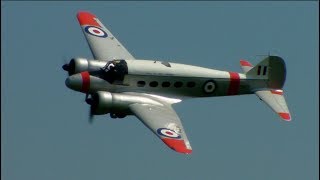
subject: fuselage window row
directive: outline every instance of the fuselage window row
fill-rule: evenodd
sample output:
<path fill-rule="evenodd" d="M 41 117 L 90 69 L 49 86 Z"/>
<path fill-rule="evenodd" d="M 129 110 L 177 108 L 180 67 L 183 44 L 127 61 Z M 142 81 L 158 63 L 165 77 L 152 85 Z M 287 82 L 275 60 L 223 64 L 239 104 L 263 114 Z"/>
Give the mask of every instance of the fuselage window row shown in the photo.
<path fill-rule="evenodd" d="M 165 88 L 170 87 L 171 83 L 167 81 L 165 81 L 161 83 L 161 86 Z M 187 82 L 186 87 L 191 88 L 195 87 L 196 83 L 191 81 L 189 82 Z M 175 88 L 179 88 L 183 86 L 183 83 L 179 81 L 178 81 L 173 84 Z M 146 84 L 146 82 L 144 81 L 138 81 L 137 84 L 138 87 L 144 87 Z M 158 82 L 157 81 L 153 81 L 149 83 L 149 86 L 152 87 L 156 87 L 158 86 Z"/>

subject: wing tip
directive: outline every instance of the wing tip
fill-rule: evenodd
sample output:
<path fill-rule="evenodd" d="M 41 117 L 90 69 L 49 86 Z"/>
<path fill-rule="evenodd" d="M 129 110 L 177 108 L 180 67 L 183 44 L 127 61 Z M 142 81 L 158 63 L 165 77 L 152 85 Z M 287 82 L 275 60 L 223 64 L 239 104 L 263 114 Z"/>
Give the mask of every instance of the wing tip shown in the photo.
<path fill-rule="evenodd" d="M 186 154 L 190 154 L 192 153 L 192 149 L 187 147 L 184 141 L 184 140 L 173 139 L 169 138 L 165 138 L 161 139 L 166 145 L 175 151 L 181 153 Z"/>
<path fill-rule="evenodd" d="M 81 26 L 84 25 L 90 25 L 100 27 L 100 25 L 95 21 L 97 20 L 93 19 L 97 17 L 93 14 L 87 11 L 79 11 L 77 14 L 77 18 Z"/>
<path fill-rule="evenodd" d="M 253 67 L 251 63 L 248 61 L 244 60 L 240 60 L 240 65 L 243 66 Z"/>
<path fill-rule="evenodd" d="M 290 113 L 283 112 L 279 112 L 281 113 L 278 113 L 281 118 L 286 121 L 291 121 L 291 117 Z"/>

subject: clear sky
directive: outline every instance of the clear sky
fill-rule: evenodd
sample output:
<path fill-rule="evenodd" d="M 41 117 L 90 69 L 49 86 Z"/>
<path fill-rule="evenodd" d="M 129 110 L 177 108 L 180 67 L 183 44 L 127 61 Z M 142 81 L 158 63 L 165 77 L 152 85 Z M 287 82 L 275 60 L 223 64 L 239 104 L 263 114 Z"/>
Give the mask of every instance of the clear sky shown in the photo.
<path fill-rule="evenodd" d="M 240 179 L 251 180 L 312 180 L 319 179 L 319 122 L 319 67 L 319 16 L 318 2 L 137 2 L 1 2 L 1 171 L 3 180 L 49 180 L 126 179 L 139 180 L 143 179 L 228 180 Z M 175 152 L 168 148 L 134 116 L 119 120 L 110 119 L 109 115 L 96 117 L 93 126 L 88 123 L 88 106 L 84 101 L 84 95 L 66 88 L 64 82 L 67 75 L 60 67 L 72 57 L 92 57 L 75 15 L 80 10 L 87 10 L 97 15 L 100 19 L 135 57 L 143 59 L 157 59 L 218 69 L 242 72 L 238 61 L 245 58 L 255 64 L 264 58 L 256 55 L 271 54 L 281 56 L 287 63 L 287 80 L 284 88 L 288 105 L 292 115 L 292 122 L 284 122 L 263 103 L 253 95 L 187 100 L 174 106 L 181 119 L 193 148 L 192 155 L 183 155 Z"/>

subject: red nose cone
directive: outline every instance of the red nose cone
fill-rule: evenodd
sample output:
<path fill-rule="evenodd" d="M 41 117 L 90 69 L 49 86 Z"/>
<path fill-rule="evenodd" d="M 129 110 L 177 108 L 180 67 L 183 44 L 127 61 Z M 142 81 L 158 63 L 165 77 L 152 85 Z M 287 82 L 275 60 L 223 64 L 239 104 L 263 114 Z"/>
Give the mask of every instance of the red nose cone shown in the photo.
<path fill-rule="evenodd" d="M 87 71 L 78 74 L 74 74 L 74 75 L 68 77 L 65 82 L 66 86 L 70 88 L 71 89 L 82 92 L 87 93 L 89 92 L 90 86 L 90 75 Z"/>
<path fill-rule="evenodd" d="M 80 91 L 82 86 L 82 79 L 80 74 L 74 74 L 76 75 L 69 76 L 66 80 L 65 82 L 66 86 L 70 88 L 71 89 L 78 91 Z"/>

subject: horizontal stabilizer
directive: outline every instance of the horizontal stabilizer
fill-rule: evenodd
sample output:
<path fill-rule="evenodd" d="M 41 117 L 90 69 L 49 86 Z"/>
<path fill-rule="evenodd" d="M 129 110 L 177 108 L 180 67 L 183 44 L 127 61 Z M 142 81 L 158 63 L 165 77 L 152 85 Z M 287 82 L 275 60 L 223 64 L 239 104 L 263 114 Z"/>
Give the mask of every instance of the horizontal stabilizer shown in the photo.
<path fill-rule="evenodd" d="M 283 95 L 283 90 L 279 89 L 277 90 L 268 90 L 256 91 L 255 94 L 263 101 L 285 121 L 291 121 L 291 116 L 286 103 L 285 99 Z"/>

